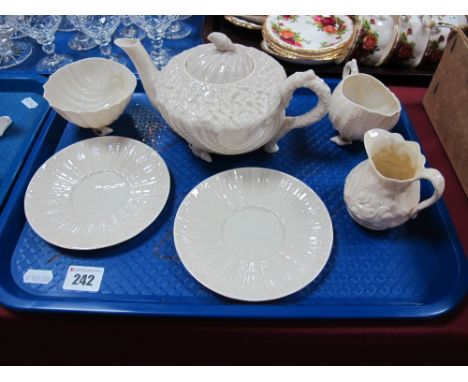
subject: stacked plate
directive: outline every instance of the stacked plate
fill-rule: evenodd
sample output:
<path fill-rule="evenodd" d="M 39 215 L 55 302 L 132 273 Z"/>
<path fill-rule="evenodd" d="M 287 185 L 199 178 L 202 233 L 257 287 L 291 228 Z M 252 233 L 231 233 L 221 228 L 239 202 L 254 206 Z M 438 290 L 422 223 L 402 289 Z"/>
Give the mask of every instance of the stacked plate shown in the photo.
<path fill-rule="evenodd" d="M 260 15 L 237 15 L 235 16 L 227 15 L 223 17 L 231 23 L 237 26 L 253 30 L 262 30 L 262 25 L 266 18 L 266 16 Z"/>
<path fill-rule="evenodd" d="M 375 15 L 353 16 L 331 15 L 275 15 L 266 17 L 262 30 L 264 40 L 260 43 L 263 50 L 281 60 L 308 65 L 314 65 L 334 62 L 338 64 L 354 58 L 364 65 L 371 66 L 380 66 L 388 63 L 400 66 L 416 67 L 422 63 L 437 64 L 440 60 L 451 29 L 467 23 L 467 19 L 465 15 L 453 16 L 425 16 L 419 15 L 405 16 Z"/>
<path fill-rule="evenodd" d="M 267 17 L 263 25 L 262 31 L 264 40 L 262 43 L 262 48 L 269 53 L 284 59 L 288 59 L 294 61 L 302 61 L 315 64 L 327 63 L 336 61 L 340 61 L 347 56 L 355 39 L 357 30 L 352 19 L 348 16 L 340 15 L 323 16 L 321 15 L 295 15 L 291 16 L 281 15 L 273 15 Z"/>

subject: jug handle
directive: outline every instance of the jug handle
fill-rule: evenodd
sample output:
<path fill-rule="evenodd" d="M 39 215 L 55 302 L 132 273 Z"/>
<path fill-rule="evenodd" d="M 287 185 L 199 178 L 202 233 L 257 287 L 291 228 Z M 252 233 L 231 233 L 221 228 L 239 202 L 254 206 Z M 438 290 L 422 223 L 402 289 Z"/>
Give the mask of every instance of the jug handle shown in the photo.
<path fill-rule="evenodd" d="M 443 192 L 445 188 L 445 181 L 443 176 L 438 170 L 430 168 L 424 168 L 418 178 L 419 179 L 425 179 L 431 182 L 434 189 L 434 192 L 432 196 L 422 201 L 415 207 L 411 213 L 411 218 L 415 218 L 420 211 L 434 204 L 441 197 Z"/>
<path fill-rule="evenodd" d="M 359 73 L 359 71 L 356 59 L 351 59 L 353 60 L 349 61 L 344 65 L 342 75 L 342 79 L 344 79 L 351 75 Z"/>
<path fill-rule="evenodd" d="M 277 134 L 264 147 L 267 152 L 274 152 L 278 150 L 276 142 L 293 129 L 308 126 L 321 119 L 327 112 L 331 92 L 327 84 L 311 70 L 303 72 L 297 72 L 288 77 L 283 83 L 281 89 L 281 102 L 278 108 L 286 109 L 290 101 L 295 90 L 302 87 L 308 88 L 314 92 L 318 98 L 318 103 L 312 110 L 302 115 L 294 117 L 286 117 L 284 122 Z"/>

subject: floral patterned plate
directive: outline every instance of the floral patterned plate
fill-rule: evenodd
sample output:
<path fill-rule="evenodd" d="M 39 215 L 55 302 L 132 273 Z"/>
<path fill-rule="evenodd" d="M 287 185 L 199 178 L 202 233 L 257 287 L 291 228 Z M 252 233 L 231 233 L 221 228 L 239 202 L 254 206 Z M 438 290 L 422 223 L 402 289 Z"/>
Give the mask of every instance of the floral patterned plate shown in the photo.
<path fill-rule="evenodd" d="M 269 42 L 302 55 L 321 54 L 345 48 L 351 43 L 353 35 L 354 27 L 351 18 L 344 16 L 333 15 L 329 16 L 313 15 L 274 15 L 268 17 L 264 25 L 263 31 L 265 37 Z"/>

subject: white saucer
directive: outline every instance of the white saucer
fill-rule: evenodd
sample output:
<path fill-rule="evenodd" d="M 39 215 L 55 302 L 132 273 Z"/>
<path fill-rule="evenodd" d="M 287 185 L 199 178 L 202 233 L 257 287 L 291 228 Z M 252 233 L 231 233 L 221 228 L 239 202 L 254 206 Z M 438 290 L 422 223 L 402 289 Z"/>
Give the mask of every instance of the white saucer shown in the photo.
<path fill-rule="evenodd" d="M 74 144 L 58 152 L 44 163 L 35 174 L 27 189 L 24 202 L 26 217 L 33 230 L 47 242 L 63 248 L 85 250 L 102 248 L 120 243 L 134 237 L 152 223 L 163 209 L 168 197 L 170 186 L 169 172 L 163 159 L 150 147 L 138 141 L 124 137 L 113 136 L 88 139 Z"/>
<path fill-rule="evenodd" d="M 174 237 L 176 249 L 183 264 L 192 276 L 208 288 L 226 297 L 247 301 L 264 301 L 284 297 L 301 289 L 315 279 L 324 267 L 330 255 L 333 239 L 332 223 L 326 207 L 316 193 L 305 184 L 292 176 L 278 171 L 264 168 L 241 168 L 223 172 L 209 178 L 198 185 L 185 197 L 178 210 L 174 226 Z"/>

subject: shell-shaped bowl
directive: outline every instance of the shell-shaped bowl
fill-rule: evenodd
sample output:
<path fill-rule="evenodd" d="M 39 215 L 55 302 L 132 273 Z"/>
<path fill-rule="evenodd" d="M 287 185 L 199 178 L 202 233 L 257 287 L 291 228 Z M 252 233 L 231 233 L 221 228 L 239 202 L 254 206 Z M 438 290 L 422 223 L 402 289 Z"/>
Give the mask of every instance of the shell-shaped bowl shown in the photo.
<path fill-rule="evenodd" d="M 55 111 L 70 122 L 84 128 L 100 129 L 114 122 L 122 113 L 130 101 L 137 84 L 134 74 L 124 66 L 107 59 L 99 58 L 87 58 L 62 67 L 50 77 L 44 86 L 44 97 Z"/>

